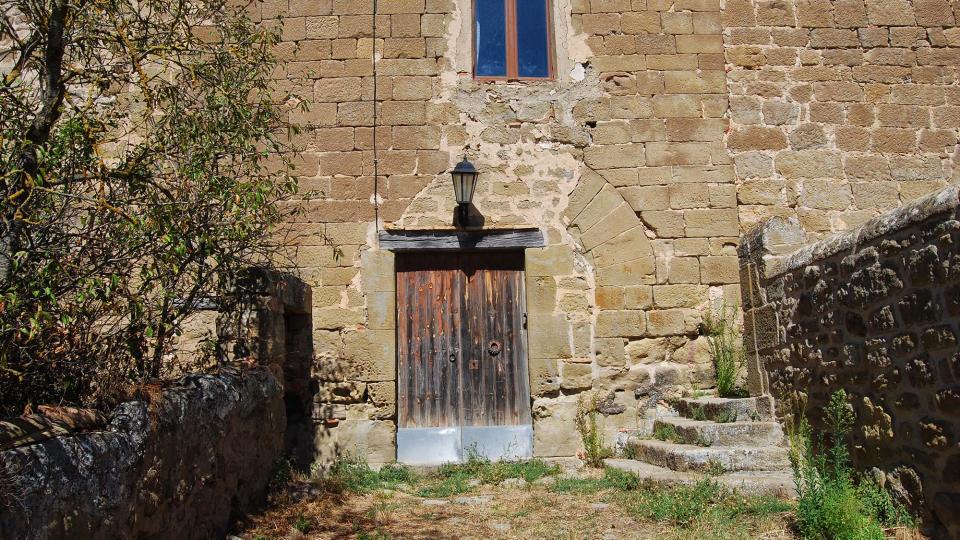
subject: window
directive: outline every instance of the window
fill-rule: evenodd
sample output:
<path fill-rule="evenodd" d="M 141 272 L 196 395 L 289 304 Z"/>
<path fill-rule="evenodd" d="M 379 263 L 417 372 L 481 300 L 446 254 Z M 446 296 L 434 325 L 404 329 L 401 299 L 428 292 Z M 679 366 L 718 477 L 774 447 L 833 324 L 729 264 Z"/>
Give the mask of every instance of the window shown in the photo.
<path fill-rule="evenodd" d="M 545 79 L 553 77 L 552 45 L 552 33 L 550 15 L 550 0 L 474 0 L 475 31 L 474 37 L 475 59 L 475 76 L 479 78 L 502 79 Z"/>

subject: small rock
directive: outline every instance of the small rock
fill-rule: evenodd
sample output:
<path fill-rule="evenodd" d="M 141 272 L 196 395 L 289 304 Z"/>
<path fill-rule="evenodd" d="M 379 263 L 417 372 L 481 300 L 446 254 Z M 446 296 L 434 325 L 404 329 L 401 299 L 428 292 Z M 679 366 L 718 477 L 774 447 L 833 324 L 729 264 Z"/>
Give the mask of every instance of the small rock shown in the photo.
<path fill-rule="evenodd" d="M 591 509 L 596 511 L 600 511 L 605 510 L 610 506 L 609 504 L 600 502 L 596 502 L 598 503 L 592 503 L 591 505 Z"/>
<path fill-rule="evenodd" d="M 500 532 L 506 532 L 510 530 L 512 526 L 508 523 L 498 522 L 488 522 L 487 525 L 490 528 Z"/>
<path fill-rule="evenodd" d="M 423 499 L 421 502 L 422 505 L 431 506 L 440 506 L 445 505 L 450 502 L 446 500 L 436 499 Z"/>
<path fill-rule="evenodd" d="M 482 484 L 481 480 L 477 479 L 470 479 L 466 484 L 470 487 L 477 487 L 481 485 Z"/>
<path fill-rule="evenodd" d="M 528 484 L 526 480 L 522 478 L 508 478 L 499 483 L 499 488 L 521 488 L 527 486 Z"/>
<path fill-rule="evenodd" d="M 454 503 L 468 505 L 483 505 L 488 503 L 492 501 L 493 497 L 489 495 L 482 495 L 480 496 L 458 497 L 453 500 Z"/>
<path fill-rule="evenodd" d="M 546 486 L 550 486 L 556 483 L 557 479 L 556 476 L 546 476 L 538 479 L 533 482 L 534 485 Z"/>

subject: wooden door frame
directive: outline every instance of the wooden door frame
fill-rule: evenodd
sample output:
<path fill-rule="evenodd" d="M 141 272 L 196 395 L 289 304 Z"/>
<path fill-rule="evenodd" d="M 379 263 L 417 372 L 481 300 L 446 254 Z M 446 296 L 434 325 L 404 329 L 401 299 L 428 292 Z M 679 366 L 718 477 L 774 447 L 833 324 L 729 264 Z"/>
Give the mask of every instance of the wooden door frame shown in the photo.
<path fill-rule="evenodd" d="M 530 379 L 529 337 L 524 328 L 527 404 L 530 408 L 531 420 L 530 425 L 444 428 L 399 428 L 399 389 L 400 380 L 399 347 L 396 347 L 395 367 L 397 376 L 394 386 L 397 398 L 397 458 L 399 462 L 417 465 L 426 465 L 463 461 L 470 446 L 475 445 L 473 449 L 493 459 L 529 458 L 533 456 L 532 393 Z M 528 229 L 483 233 L 472 233 L 461 231 L 412 231 L 380 233 L 381 248 L 400 254 L 415 252 L 425 255 L 432 253 L 511 251 L 523 254 L 522 275 L 524 306 L 527 302 L 525 249 L 546 247 L 541 231 Z M 394 333 L 395 344 L 399 344 L 399 324 Z M 394 279 L 396 280 L 396 262 L 394 262 Z M 400 307 L 394 291 L 395 300 Z"/>

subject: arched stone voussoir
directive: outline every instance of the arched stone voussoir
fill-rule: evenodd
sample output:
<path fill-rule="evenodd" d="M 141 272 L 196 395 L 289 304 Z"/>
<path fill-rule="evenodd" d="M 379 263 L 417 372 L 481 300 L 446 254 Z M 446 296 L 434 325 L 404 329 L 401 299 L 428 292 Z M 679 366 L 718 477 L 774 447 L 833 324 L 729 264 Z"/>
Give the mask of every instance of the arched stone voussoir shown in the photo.
<path fill-rule="evenodd" d="M 635 285 L 645 282 L 645 277 L 654 275 L 655 270 L 653 250 L 644 224 L 617 188 L 592 169 L 587 169 L 570 196 L 570 202 L 565 214 L 569 221 L 568 230 L 579 242 L 585 252 L 591 255 L 600 277 L 604 282 L 613 279 L 620 285 Z M 614 279 L 615 274 L 622 277 Z"/>

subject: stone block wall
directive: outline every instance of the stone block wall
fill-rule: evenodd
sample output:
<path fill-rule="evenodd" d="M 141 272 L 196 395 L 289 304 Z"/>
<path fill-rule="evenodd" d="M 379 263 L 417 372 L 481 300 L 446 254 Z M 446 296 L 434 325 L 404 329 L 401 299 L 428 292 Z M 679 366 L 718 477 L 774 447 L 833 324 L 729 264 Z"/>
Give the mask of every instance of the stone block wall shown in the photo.
<path fill-rule="evenodd" d="M 302 278 L 313 287 L 313 362 L 309 377 L 316 385 L 318 457 L 325 460 L 348 448 L 378 462 L 393 460 L 396 428 L 396 313 L 393 254 L 379 247 L 380 231 L 452 230 L 454 206 L 449 170 L 465 155 L 481 170 L 469 228 L 481 231 L 539 228 L 548 247 L 526 250 L 530 368 L 537 453 L 572 456 L 579 446 L 571 421 L 578 397 L 589 391 L 609 392 L 625 412 L 604 417 L 609 434 L 638 425 L 638 411 L 660 398 L 714 382 L 705 340 L 696 333 L 704 308 L 740 299 L 736 248 L 741 230 L 770 215 L 797 216 L 811 238 L 850 227 L 957 179 L 956 1 L 772 0 L 552 0 L 555 81 L 481 82 L 472 78 L 472 0 L 266 0 L 256 5 L 252 17 L 281 32 L 276 94 L 290 107 L 289 120 L 305 129 L 292 142 L 303 149 L 296 166 L 303 193 L 287 228 Z"/>
<path fill-rule="evenodd" d="M 805 246 L 799 222 L 775 218 L 744 239 L 741 252 L 745 315 L 745 342 L 750 358 L 752 392 L 772 392 L 782 410 L 799 398 L 807 400 L 807 411 L 814 423 L 822 418 L 822 408 L 833 391 L 845 388 L 858 419 L 852 435 L 854 461 L 861 469 L 878 468 L 878 476 L 898 497 L 919 512 L 929 527 L 954 539 L 960 532 L 960 327 L 960 188 L 952 186 L 865 223 L 860 227 Z"/>
<path fill-rule="evenodd" d="M 392 253 L 379 249 L 376 235 L 383 230 L 451 230 L 454 204 L 449 171 L 465 154 L 482 172 L 471 212 L 471 229 L 540 228 L 549 246 L 526 251 L 530 366 L 537 454 L 573 455 L 580 444 L 571 420 L 579 395 L 589 390 L 612 393 L 625 412 L 607 418 L 610 439 L 618 428 L 637 426 L 639 407 L 692 386 L 709 386 L 713 378 L 703 339 L 696 339 L 701 310 L 709 302 L 738 298 L 736 248 L 739 227 L 732 162 L 723 145 L 728 101 L 719 0 L 642 1 L 556 0 L 552 2 L 556 81 L 517 83 L 476 82 L 472 76 L 472 2 L 468 0 L 380 0 L 375 8 L 371 0 L 266 0 L 252 16 L 281 32 L 278 96 L 292 94 L 290 120 L 305 130 L 294 142 L 304 149 L 297 169 L 304 197 L 288 227 L 302 278 L 313 287 L 314 362 L 311 377 L 318 385 L 316 409 L 324 416 L 316 434 L 321 461 L 349 448 L 375 462 L 394 459 L 396 408 L 395 289 Z"/>
<path fill-rule="evenodd" d="M 189 375 L 166 389 L 158 389 L 148 398 L 123 403 L 113 411 L 105 430 L 54 437 L 28 446 L 0 452 L 4 484 L 0 503 L 0 538 L 62 539 L 167 538 L 204 539 L 224 536 L 233 517 L 262 503 L 276 461 L 283 456 L 285 419 L 282 384 L 266 366 L 247 371 L 225 370 L 210 375 Z"/>
<path fill-rule="evenodd" d="M 960 62 L 960 1 L 946 0 L 726 0 L 723 18 L 732 130 L 726 142 L 736 164 L 740 218 L 747 229 L 766 216 L 797 217 L 811 237 L 854 227 L 886 210 L 892 209 L 960 179 L 960 155 L 957 145 L 960 122 L 960 95 L 957 67 Z"/>

